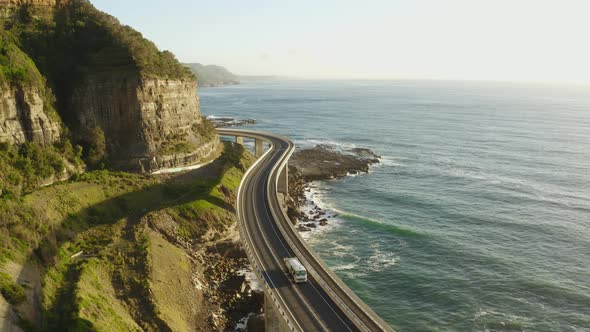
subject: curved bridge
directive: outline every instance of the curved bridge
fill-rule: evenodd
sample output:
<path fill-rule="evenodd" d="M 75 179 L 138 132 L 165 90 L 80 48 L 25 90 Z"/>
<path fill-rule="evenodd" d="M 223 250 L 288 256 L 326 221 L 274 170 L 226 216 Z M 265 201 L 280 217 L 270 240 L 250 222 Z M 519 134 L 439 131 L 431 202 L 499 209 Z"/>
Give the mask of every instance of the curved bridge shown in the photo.
<path fill-rule="evenodd" d="M 306 244 L 287 217 L 283 203 L 282 195 L 287 195 L 287 163 L 294 150 L 294 144 L 286 138 L 265 132 L 231 129 L 218 129 L 219 135 L 236 137 L 236 142 L 243 142 L 243 137 L 256 139 L 256 154 L 259 158 L 246 173 L 240 185 L 236 205 L 242 241 L 258 278 L 262 281 L 265 289 L 265 314 L 267 331 L 392 331 L 390 327 L 346 286 Z M 308 283 L 294 284 L 287 272 L 282 258 L 297 256 L 308 271 Z M 266 152 L 262 153 L 262 142 L 270 143 L 270 147 Z"/>

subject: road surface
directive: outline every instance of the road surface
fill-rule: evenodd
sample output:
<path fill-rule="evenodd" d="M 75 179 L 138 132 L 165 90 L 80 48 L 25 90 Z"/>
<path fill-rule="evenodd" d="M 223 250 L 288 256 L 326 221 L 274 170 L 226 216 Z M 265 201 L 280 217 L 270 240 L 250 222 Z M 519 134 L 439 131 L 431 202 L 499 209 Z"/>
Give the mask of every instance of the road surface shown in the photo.
<path fill-rule="evenodd" d="M 251 248 L 260 267 L 260 275 L 276 295 L 279 301 L 286 309 L 285 315 L 293 320 L 292 325 L 299 331 L 393 331 L 390 327 L 384 322 L 353 293 L 307 246 L 293 227 L 281 207 L 280 198 L 277 192 L 277 183 L 281 169 L 287 162 L 294 149 L 292 142 L 281 136 L 255 131 L 231 129 L 220 129 L 219 134 L 254 138 L 264 140 L 270 143 L 271 147 L 251 168 L 243 178 L 239 191 L 237 205 L 238 217 L 245 231 L 246 242 Z M 289 275 L 283 261 L 284 257 L 299 257 L 308 271 L 308 282 L 295 284 Z"/>

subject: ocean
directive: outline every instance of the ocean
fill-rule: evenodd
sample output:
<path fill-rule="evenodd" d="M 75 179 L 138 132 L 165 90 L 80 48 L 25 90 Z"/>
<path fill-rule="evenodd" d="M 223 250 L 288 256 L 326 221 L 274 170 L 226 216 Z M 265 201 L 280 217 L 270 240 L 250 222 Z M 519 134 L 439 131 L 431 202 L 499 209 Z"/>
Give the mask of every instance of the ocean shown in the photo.
<path fill-rule="evenodd" d="M 349 287 L 391 325 L 400 331 L 590 331 L 590 87 L 510 83 L 423 81 L 400 80 L 396 81 L 267 80 L 250 82 L 234 86 L 200 89 L 202 113 L 206 115 L 257 119 L 257 124 L 247 127 L 287 135 L 300 147 L 310 147 L 316 144 L 331 144 L 340 148 L 367 147 L 382 156 L 382 162 L 367 174 L 313 184 L 311 195 L 315 203 L 338 214 L 328 225 L 306 236 L 310 244 Z"/>

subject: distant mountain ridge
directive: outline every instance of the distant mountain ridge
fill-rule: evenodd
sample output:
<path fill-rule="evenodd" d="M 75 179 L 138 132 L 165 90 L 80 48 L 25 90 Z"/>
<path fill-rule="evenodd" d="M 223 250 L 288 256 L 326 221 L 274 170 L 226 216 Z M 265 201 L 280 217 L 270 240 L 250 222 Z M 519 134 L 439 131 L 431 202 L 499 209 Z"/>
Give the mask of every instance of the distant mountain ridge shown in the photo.
<path fill-rule="evenodd" d="M 224 67 L 216 65 L 203 65 L 199 63 L 186 63 L 185 66 L 190 69 L 197 78 L 197 80 L 199 87 L 212 87 L 226 85 L 231 85 L 240 84 L 240 80 L 238 76 L 234 74 Z"/>

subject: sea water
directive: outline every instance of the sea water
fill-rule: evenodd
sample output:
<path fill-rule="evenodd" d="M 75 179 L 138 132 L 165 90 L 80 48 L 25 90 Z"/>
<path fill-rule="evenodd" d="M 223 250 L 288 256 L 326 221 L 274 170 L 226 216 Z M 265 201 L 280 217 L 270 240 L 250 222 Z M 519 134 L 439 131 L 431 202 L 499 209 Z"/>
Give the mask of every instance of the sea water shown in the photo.
<path fill-rule="evenodd" d="M 349 287 L 391 325 L 401 331 L 590 331 L 590 87 L 502 83 L 425 81 L 334 81 L 268 80 L 227 87 L 200 89 L 202 112 L 206 115 L 254 118 L 259 122 L 247 128 L 272 131 L 290 137 L 300 148 L 329 143 L 341 148 L 367 147 L 382 156 L 382 164 L 372 168 L 369 174 L 314 184 L 312 195 L 315 203 L 338 214 L 327 226 L 307 237 L 310 244 Z"/>

